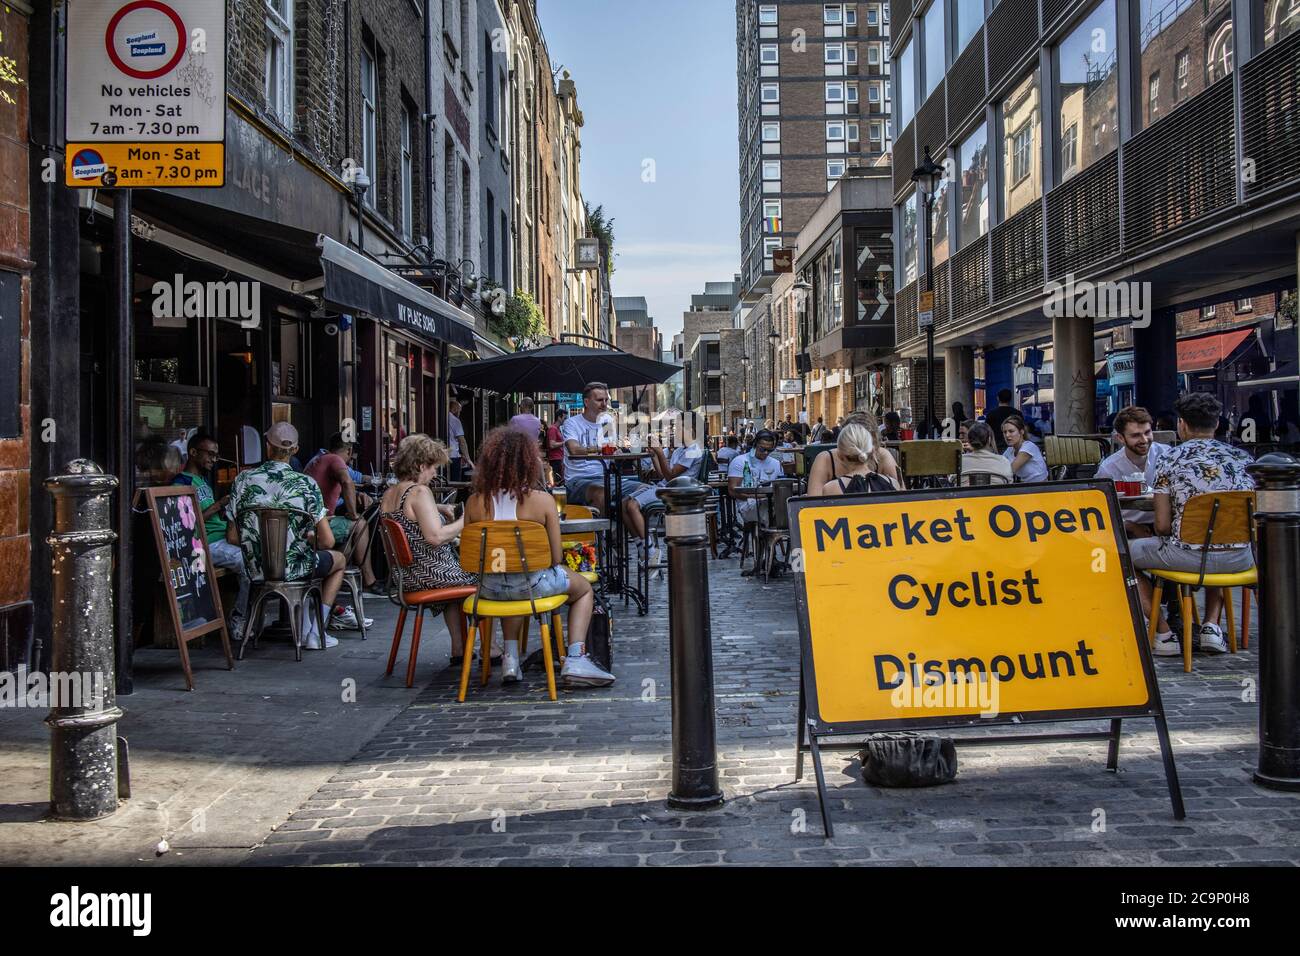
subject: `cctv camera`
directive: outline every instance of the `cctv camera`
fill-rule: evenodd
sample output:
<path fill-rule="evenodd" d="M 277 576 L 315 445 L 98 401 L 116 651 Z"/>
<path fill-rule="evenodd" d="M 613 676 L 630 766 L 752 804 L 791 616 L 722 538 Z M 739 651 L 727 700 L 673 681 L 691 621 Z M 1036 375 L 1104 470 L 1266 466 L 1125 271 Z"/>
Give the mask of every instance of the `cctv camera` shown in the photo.
<path fill-rule="evenodd" d="M 339 325 L 331 321 L 324 326 L 324 331 L 327 336 L 336 336 L 339 332 Z"/>

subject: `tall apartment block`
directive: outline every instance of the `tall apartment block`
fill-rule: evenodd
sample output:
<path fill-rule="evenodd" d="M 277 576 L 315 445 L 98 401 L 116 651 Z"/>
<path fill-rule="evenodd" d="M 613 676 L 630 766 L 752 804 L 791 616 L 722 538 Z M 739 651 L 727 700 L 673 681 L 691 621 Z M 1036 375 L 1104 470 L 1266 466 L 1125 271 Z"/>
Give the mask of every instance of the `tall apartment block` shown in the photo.
<path fill-rule="evenodd" d="M 770 290 L 773 280 L 773 251 L 790 245 L 834 184 L 850 166 L 887 164 L 892 141 L 888 2 L 825 3 L 736 1 L 741 233 L 741 288 L 743 300 L 754 303 Z"/>

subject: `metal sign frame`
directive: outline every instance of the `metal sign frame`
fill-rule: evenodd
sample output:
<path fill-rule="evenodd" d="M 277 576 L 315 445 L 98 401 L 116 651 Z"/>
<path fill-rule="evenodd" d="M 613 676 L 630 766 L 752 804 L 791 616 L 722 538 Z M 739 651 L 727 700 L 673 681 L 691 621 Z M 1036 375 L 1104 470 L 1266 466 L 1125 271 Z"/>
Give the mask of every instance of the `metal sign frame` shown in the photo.
<path fill-rule="evenodd" d="M 1155 669 L 1136 591 L 1136 582 L 1113 481 L 1090 479 L 981 487 L 933 489 L 812 498 L 798 497 L 789 500 L 789 523 L 792 549 L 802 549 L 800 515 L 804 510 L 878 503 L 969 499 L 1094 490 L 1104 495 L 1128 596 L 1129 611 L 1147 693 L 1146 704 L 1061 710 L 999 713 L 991 718 L 976 714 L 878 721 L 826 722 L 820 717 L 805 570 L 796 573 L 796 594 L 801 652 L 795 782 L 802 779 L 805 752 L 812 756 L 821 814 L 826 838 L 834 836 L 827 805 L 821 751 L 861 751 L 863 735 L 885 731 L 1018 725 L 1110 718 L 1109 731 L 1026 734 L 957 738 L 957 744 L 988 745 L 1093 740 L 1108 740 L 1107 770 L 1117 772 L 1122 719 L 1127 718 L 1152 718 L 1155 724 L 1175 820 L 1186 817 Z M 859 741 L 844 742 L 846 736 L 859 737 Z"/>

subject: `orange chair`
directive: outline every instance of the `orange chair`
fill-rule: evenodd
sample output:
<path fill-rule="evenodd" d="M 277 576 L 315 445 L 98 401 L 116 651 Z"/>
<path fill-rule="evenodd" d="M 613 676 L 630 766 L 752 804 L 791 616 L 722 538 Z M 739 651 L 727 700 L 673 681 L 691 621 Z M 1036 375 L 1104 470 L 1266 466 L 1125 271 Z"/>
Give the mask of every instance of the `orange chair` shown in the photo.
<path fill-rule="evenodd" d="M 1254 543 L 1254 513 L 1255 493 L 1251 491 L 1200 493 L 1189 499 L 1184 508 L 1180 526 L 1181 541 L 1206 549 L 1210 545 L 1241 545 Z M 1257 586 L 1257 570 L 1254 566 L 1245 572 L 1216 574 L 1204 571 L 1209 552 L 1203 551 L 1201 572 L 1184 572 L 1161 569 L 1145 569 L 1155 579 L 1151 613 L 1148 625 L 1148 639 L 1153 647 L 1164 583 L 1168 582 L 1179 588 L 1184 626 L 1182 645 L 1185 672 L 1192 672 L 1192 630 L 1197 618 L 1197 610 L 1191 591 L 1198 587 L 1217 587 L 1223 590 L 1230 652 L 1236 654 L 1238 647 L 1231 593 L 1232 587 L 1241 587 L 1245 596 L 1247 588 Z M 1244 635 L 1249 620 L 1244 604 L 1242 626 Z"/>
<path fill-rule="evenodd" d="M 479 521 L 462 530 L 460 558 L 462 569 L 474 574 L 481 580 L 484 573 L 529 573 L 550 567 L 552 563 L 550 540 L 544 526 L 534 521 Z M 493 619 L 533 617 L 540 626 L 545 671 L 550 699 L 557 700 L 551 640 L 551 625 L 558 625 L 558 610 L 568 602 L 567 594 L 543 597 L 529 596 L 528 600 L 496 601 L 480 597 L 476 588 L 463 600 L 462 609 L 469 617 L 470 626 L 478 629 L 482 657 L 486 660 L 490 654 L 490 638 Z M 472 643 L 468 631 L 458 699 L 463 703 L 468 689 Z M 565 652 L 561 630 L 556 626 L 555 633 L 556 646 L 562 658 Z M 520 657 L 525 654 L 527 633 L 526 627 L 520 639 Z M 482 670 L 481 684 L 486 684 L 489 672 Z M 492 559 L 491 569 L 487 564 L 489 554 Z"/>
<path fill-rule="evenodd" d="M 410 591 L 406 589 L 403 572 L 414 564 L 414 557 L 404 529 L 395 519 L 383 517 L 381 521 L 381 532 L 390 570 L 389 597 L 401 607 L 387 664 L 386 676 L 392 676 L 408 611 L 415 611 L 416 615 L 411 647 L 408 658 L 406 684 L 409 689 L 413 685 L 421 634 L 423 615 L 426 610 L 441 611 L 446 605 L 458 602 L 476 593 L 476 588 L 472 586 Z M 461 611 L 462 630 L 465 635 L 465 656 L 467 661 L 472 655 L 473 644 L 469 635 L 465 613 Z M 481 665 L 485 683 L 490 667 L 490 652 L 485 652 Z"/>

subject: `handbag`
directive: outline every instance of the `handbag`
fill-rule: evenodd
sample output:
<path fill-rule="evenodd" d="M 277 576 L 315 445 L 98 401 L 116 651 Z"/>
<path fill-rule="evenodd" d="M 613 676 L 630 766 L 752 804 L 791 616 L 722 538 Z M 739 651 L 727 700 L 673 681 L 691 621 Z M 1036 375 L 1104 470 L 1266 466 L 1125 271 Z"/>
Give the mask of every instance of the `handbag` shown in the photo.
<path fill-rule="evenodd" d="M 893 788 L 909 788 L 935 786 L 950 782 L 955 779 L 957 771 L 957 756 L 953 738 L 925 736 L 909 732 L 875 734 L 868 738 L 865 748 L 857 754 L 861 762 L 864 782 L 869 785 Z"/>

